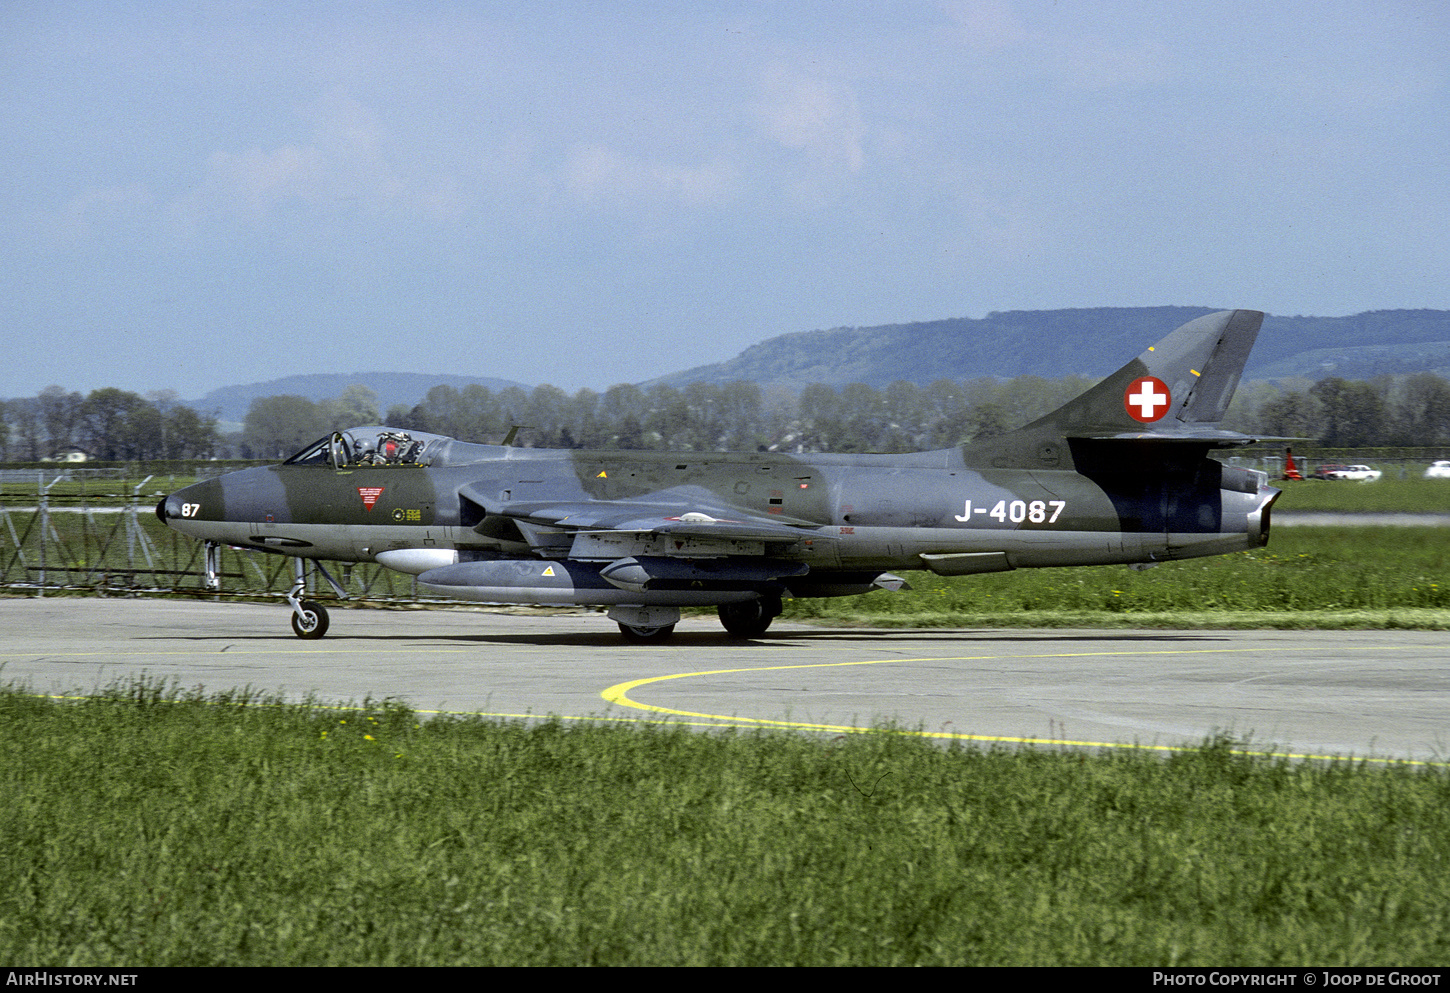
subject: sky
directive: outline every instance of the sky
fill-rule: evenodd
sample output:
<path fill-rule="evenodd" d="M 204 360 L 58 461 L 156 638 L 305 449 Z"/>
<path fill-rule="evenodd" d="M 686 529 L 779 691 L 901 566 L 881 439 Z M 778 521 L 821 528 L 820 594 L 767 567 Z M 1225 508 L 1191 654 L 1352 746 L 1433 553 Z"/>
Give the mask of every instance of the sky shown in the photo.
<path fill-rule="evenodd" d="M 940 2 L 570 2 L 222 2 L 5 0 L 0 22 L 0 397 L 32 396 L 51 383 L 82 392 L 109 386 L 197 398 L 214 388 L 301 373 L 389 370 L 453 373 L 600 390 L 727 358 L 781 333 L 1072 307 L 1205 306 L 1324 316 L 1403 308 L 1450 309 L 1450 5 L 1438 0 L 1299 0 L 1181 4 L 1119 0 L 944 0 Z"/>

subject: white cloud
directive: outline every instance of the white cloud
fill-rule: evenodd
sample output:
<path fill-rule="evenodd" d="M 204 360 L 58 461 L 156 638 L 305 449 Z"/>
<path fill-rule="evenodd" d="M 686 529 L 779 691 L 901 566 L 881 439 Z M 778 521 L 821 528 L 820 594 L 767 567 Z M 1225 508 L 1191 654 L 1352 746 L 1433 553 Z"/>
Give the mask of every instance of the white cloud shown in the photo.
<path fill-rule="evenodd" d="M 785 147 L 804 152 L 818 162 L 846 167 L 851 173 L 860 171 L 864 163 L 863 143 L 866 131 L 855 94 L 849 87 L 778 66 L 767 71 L 763 86 L 765 92 L 755 108 L 768 136 Z"/>
<path fill-rule="evenodd" d="M 201 195 L 216 209 L 238 212 L 255 221 L 263 220 L 277 205 L 287 201 L 314 202 L 323 195 L 329 181 L 329 166 L 323 151 L 314 147 L 285 146 L 270 152 L 255 148 L 236 155 L 222 150 L 215 152 L 209 157 Z"/>
<path fill-rule="evenodd" d="M 964 41 L 973 48 L 989 50 L 1007 48 L 1020 43 L 1027 38 L 1028 34 L 1011 5 L 1003 0 L 957 0 L 941 4 L 943 9 L 957 25 Z"/>
<path fill-rule="evenodd" d="M 419 178 L 402 174 L 385 148 L 385 133 L 371 111 L 339 89 L 300 109 L 297 115 L 311 126 L 310 141 L 267 149 L 255 147 L 237 153 L 221 149 L 208 156 L 203 181 L 193 190 L 175 199 L 169 207 L 174 221 L 190 231 L 209 219 L 236 218 L 259 228 L 275 221 L 284 210 L 301 206 L 334 216 L 371 216 L 399 212 L 433 222 L 455 221 L 465 208 L 455 181 L 448 177 Z"/>
<path fill-rule="evenodd" d="M 574 147 L 563 169 L 561 180 L 565 188 L 574 199 L 588 204 L 618 206 L 647 202 L 704 206 L 718 203 L 730 197 L 735 184 L 735 171 L 731 167 L 719 164 L 695 167 L 688 167 L 665 162 L 628 157 L 601 143 Z"/>

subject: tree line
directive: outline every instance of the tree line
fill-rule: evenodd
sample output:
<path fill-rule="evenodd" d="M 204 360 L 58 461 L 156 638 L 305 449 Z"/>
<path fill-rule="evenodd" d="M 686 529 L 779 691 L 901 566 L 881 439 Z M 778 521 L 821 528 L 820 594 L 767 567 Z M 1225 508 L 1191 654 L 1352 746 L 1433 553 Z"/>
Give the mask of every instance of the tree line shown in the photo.
<path fill-rule="evenodd" d="M 1276 387 L 1256 382 L 1236 396 L 1231 416 L 1237 413 L 1243 420 L 1245 433 L 1316 438 L 1327 447 L 1342 448 L 1382 446 L 1438 446 L 1450 444 L 1450 382 L 1432 373 L 1424 372 L 1405 376 L 1380 376 L 1367 381 L 1328 377 L 1311 383 L 1299 381 Z"/>
<path fill-rule="evenodd" d="M 753 382 L 693 383 L 684 387 L 617 385 L 601 393 L 585 388 L 571 395 L 552 385 L 492 391 L 482 386 L 436 386 L 415 406 L 396 405 L 379 417 L 372 391 L 356 385 L 340 398 L 316 404 L 297 396 L 258 399 L 248 415 L 244 446 L 256 458 L 296 450 L 335 427 L 371 423 L 450 436 L 468 441 L 498 443 L 516 426 L 522 427 L 516 443 L 535 447 L 677 451 L 902 452 L 944 448 L 1005 433 L 1055 409 L 1093 385 L 1081 376 L 1052 379 L 1028 375 L 1011 379 L 939 380 L 923 387 L 901 380 L 881 389 L 858 383 L 839 388 L 815 383 L 796 393 L 786 389 L 763 389 Z M 1450 381 L 1430 373 L 1362 381 L 1335 378 L 1252 383 L 1239 391 L 1224 426 L 1250 434 L 1314 438 L 1329 447 L 1450 445 Z"/>
<path fill-rule="evenodd" d="M 261 398 L 253 403 L 244 427 L 242 447 L 257 458 L 299 448 L 337 426 L 377 422 L 404 430 L 424 431 L 476 442 L 499 443 L 517 425 L 519 445 L 560 448 L 677 450 L 895 452 L 956 445 L 961 439 L 999 433 L 1053 408 L 1091 384 L 1083 379 L 1050 380 L 1028 376 L 1001 383 L 987 379 L 965 383 L 942 380 L 925 388 L 901 381 L 881 391 L 859 383 L 836 388 L 814 383 L 797 394 L 785 389 L 763 389 L 753 382 L 695 383 L 685 387 L 617 385 L 601 393 L 587 388 L 572 394 L 549 384 L 532 389 L 436 386 L 416 406 L 396 405 L 379 417 L 370 389 L 351 386 L 346 397 L 317 403 L 295 396 Z M 334 417 L 342 400 L 353 418 Z"/>
<path fill-rule="evenodd" d="M 42 390 L 37 396 L 0 401 L 0 459 L 11 461 L 37 461 L 62 458 L 68 449 L 80 449 L 88 458 L 111 461 L 212 458 L 220 454 L 222 444 L 216 417 L 179 403 L 172 391 L 156 391 L 145 396 L 115 388 L 100 388 L 84 396 L 54 385 Z"/>
<path fill-rule="evenodd" d="M 807 386 L 798 393 L 744 381 L 651 386 L 615 385 L 602 393 L 584 388 L 572 394 L 551 385 L 493 391 L 483 386 L 436 386 L 416 406 L 396 405 L 381 414 L 375 392 L 361 384 L 348 387 L 339 397 L 318 401 L 299 396 L 272 396 L 254 400 L 240 433 L 221 435 L 215 414 L 198 413 L 164 392 L 142 396 L 109 387 L 83 396 L 52 385 L 35 397 L 0 401 L 0 459 L 26 461 L 55 457 L 70 446 L 103 460 L 230 457 L 277 460 L 340 427 L 381 423 L 404 430 L 424 431 L 476 442 L 498 443 L 519 425 L 517 444 L 536 447 L 694 451 L 901 452 L 943 448 L 1004 433 L 1055 409 L 1093 384 L 1080 376 L 1052 379 L 1028 375 L 1010 379 L 938 380 L 924 387 L 901 380 L 881 389 L 863 384 Z M 1224 426 L 1250 434 L 1313 438 L 1330 447 L 1450 446 L 1450 382 L 1430 372 L 1360 381 L 1337 378 L 1249 383 L 1239 390 Z"/>

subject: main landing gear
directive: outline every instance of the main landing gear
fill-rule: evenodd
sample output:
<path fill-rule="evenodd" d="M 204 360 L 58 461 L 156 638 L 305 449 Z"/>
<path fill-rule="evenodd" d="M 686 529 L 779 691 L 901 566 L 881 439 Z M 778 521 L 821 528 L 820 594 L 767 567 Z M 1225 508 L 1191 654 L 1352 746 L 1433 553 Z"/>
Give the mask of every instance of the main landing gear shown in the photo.
<path fill-rule="evenodd" d="M 614 606 L 608 613 L 609 618 L 617 622 L 622 636 L 631 644 L 657 644 L 668 640 L 673 634 L 681 614 L 677 607 L 653 606 Z M 754 638 L 763 635 L 782 608 L 780 596 L 763 595 L 751 600 L 720 605 L 717 609 L 719 617 L 728 635 L 734 638 Z"/>
<path fill-rule="evenodd" d="M 782 607 L 781 599 L 777 596 L 762 596 L 752 600 L 719 605 L 717 611 L 720 619 L 728 634 L 735 638 L 753 638 L 763 635 L 775 617 L 781 613 Z"/>

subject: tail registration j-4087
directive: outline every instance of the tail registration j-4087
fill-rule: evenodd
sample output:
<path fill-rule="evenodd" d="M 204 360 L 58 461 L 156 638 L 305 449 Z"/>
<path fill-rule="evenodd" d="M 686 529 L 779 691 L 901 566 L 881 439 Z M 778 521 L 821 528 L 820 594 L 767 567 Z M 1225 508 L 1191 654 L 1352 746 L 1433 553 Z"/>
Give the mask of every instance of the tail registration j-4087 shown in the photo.
<path fill-rule="evenodd" d="M 1043 501 L 999 500 L 989 509 L 984 505 L 973 508 L 971 499 L 966 499 L 962 515 L 953 515 L 958 522 L 969 523 L 978 515 L 995 520 L 1000 524 L 1010 523 L 1055 524 L 1066 507 L 1066 501 L 1060 500 Z"/>

